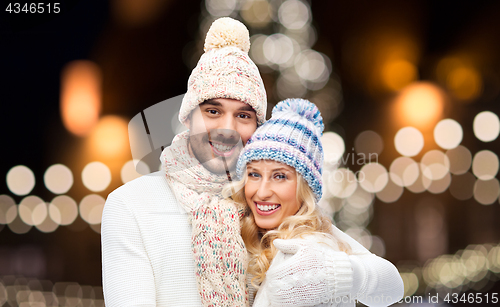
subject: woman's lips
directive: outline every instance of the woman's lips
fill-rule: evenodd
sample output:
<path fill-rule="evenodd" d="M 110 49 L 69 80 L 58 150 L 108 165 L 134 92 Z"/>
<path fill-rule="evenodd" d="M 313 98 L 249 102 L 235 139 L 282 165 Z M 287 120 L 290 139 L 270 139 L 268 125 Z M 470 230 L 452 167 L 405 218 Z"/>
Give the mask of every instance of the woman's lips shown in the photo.
<path fill-rule="evenodd" d="M 264 202 L 254 202 L 256 210 L 256 212 L 260 215 L 267 216 L 272 214 L 281 209 L 281 205 L 279 204 Z M 268 211 L 263 211 L 260 209 L 259 209 L 258 205 L 263 206 L 277 206 L 276 208 Z"/>

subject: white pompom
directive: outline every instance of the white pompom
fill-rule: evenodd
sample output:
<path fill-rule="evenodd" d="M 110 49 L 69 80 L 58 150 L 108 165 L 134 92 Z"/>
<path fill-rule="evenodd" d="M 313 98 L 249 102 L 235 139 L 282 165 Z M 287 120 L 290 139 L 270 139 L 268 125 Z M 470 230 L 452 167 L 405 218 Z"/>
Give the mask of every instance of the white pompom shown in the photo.
<path fill-rule="evenodd" d="M 224 17 L 218 19 L 213 22 L 208 32 L 205 40 L 204 51 L 206 52 L 213 49 L 217 49 L 230 46 L 238 47 L 244 52 L 248 53 L 250 46 L 249 32 L 244 24 L 236 20 L 229 17 Z"/>

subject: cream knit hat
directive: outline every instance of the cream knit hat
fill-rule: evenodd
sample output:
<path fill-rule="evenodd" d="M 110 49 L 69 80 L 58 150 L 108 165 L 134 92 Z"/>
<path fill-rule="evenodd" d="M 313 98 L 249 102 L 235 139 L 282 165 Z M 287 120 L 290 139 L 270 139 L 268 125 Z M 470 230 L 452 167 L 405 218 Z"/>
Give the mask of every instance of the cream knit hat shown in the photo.
<path fill-rule="evenodd" d="M 250 44 L 249 33 L 246 27 L 240 22 L 228 17 L 222 17 L 213 22 L 206 36 L 204 48 L 205 52 L 201 57 L 197 65 L 193 70 L 188 81 L 188 89 L 183 99 L 179 114 L 179 121 L 184 124 L 190 113 L 201 103 L 209 99 L 222 98 L 230 98 L 244 102 L 252 106 L 256 113 L 258 125 L 262 124 L 265 120 L 267 105 L 267 97 L 263 82 L 258 69 L 248 55 Z"/>

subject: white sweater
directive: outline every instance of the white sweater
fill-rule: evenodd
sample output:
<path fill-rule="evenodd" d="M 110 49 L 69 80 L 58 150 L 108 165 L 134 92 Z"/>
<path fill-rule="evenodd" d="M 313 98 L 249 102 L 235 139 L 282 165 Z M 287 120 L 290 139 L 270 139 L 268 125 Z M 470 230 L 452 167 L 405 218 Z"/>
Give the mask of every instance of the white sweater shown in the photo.
<path fill-rule="evenodd" d="M 102 250 L 103 289 L 106 307 L 134 307 L 201 306 L 201 300 L 197 288 L 193 258 L 191 248 L 191 227 L 187 219 L 187 214 L 179 204 L 170 190 L 163 171 L 159 171 L 136 179 L 118 188 L 109 195 L 104 208 L 101 227 Z M 401 279 L 395 267 L 389 262 L 370 253 L 358 243 L 337 229 L 342 238 L 354 248 L 362 250 L 362 254 L 348 256 L 353 268 L 353 280 L 361 286 L 351 291 L 354 293 L 376 293 L 392 296 L 397 302 L 402 296 L 403 288 Z"/>

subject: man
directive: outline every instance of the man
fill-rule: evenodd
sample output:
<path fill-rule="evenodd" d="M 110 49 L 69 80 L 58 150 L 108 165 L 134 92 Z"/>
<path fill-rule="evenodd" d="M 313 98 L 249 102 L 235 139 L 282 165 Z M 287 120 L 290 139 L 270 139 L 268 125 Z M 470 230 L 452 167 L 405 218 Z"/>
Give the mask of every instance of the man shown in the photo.
<path fill-rule="evenodd" d="M 238 212 L 233 208 L 223 207 L 220 194 L 222 188 L 232 176 L 241 147 L 265 119 L 267 99 L 263 83 L 257 68 L 248 56 L 249 42 L 248 31 L 244 25 L 229 18 L 221 18 L 212 25 L 205 42 L 205 51 L 189 79 L 187 92 L 183 100 L 179 114 L 179 120 L 189 128 L 188 132 L 179 134 L 162 154 L 162 170 L 129 182 L 110 194 L 104 208 L 102 223 L 103 290 L 107 307 L 150 306 L 242 306 L 248 304 L 244 281 L 246 253 L 238 232 Z M 390 279 L 399 278 L 397 271 L 390 263 L 373 255 L 344 256 L 353 267 L 339 272 L 331 261 L 321 261 L 311 248 L 287 247 L 289 253 L 301 252 L 301 259 L 309 259 L 325 267 L 326 274 L 319 277 L 314 286 L 328 298 L 335 298 L 335 278 L 344 278 L 343 285 L 350 285 L 349 280 L 366 277 Z M 294 294 L 281 287 L 279 281 L 286 276 L 276 276 L 276 293 L 269 293 L 269 297 L 282 304 L 292 306 L 308 301 L 303 291 L 308 289 L 308 285 Z M 367 257 L 380 259 L 389 270 L 378 272 L 378 268 L 368 268 L 363 260 Z M 291 256 L 289 273 L 302 269 Z M 360 291 L 350 286 L 339 292 L 347 293 Z M 279 299 L 282 294 L 287 295 L 285 300 Z"/>

